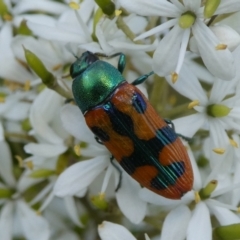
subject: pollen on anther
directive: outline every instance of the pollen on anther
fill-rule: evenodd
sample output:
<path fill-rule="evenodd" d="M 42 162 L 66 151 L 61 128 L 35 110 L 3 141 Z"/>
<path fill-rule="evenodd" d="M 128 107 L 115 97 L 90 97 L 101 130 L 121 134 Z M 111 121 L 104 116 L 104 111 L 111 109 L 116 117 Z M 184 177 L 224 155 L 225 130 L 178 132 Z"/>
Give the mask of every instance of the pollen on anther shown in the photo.
<path fill-rule="evenodd" d="M 28 161 L 27 160 L 26 165 L 30 170 L 33 170 L 34 166 L 34 165 L 32 161 Z"/>
<path fill-rule="evenodd" d="M 225 44 L 219 44 L 214 48 L 217 50 L 225 50 L 227 47 L 227 45 Z"/>
<path fill-rule="evenodd" d="M 81 147 L 79 145 L 75 145 L 74 148 L 74 152 L 77 156 L 81 156 Z"/>
<path fill-rule="evenodd" d="M 31 86 L 31 84 L 30 80 L 26 80 L 24 84 L 24 91 L 29 91 Z"/>
<path fill-rule="evenodd" d="M 214 151 L 216 153 L 221 155 L 225 153 L 225 149 L 223 148 L 215 148 L 211 150 Z"/>
<path fill-rule="evenodd" d="M 230 143 L 233 147 L 238 148 L 238 146 L 237 142 L 232 139 L 229 139 Z"/>
<path fill-rule="evenodd" d="M 171 77 L 171 79 L 173 84 L 176 83 L 177 79 L 178 81 L 178 77 L 179 75 L 175 72 L 171 74 L 172 79 Z"/>
<path fill-rule="evenodd" d="M 77 10 L 80 9 L 80 5 L 75 2 L 74 3 L 73 1 L 69 3 L 69 7 L 73 9 L 73 10 Z"/>
<path fill-rule="evenodd" d="M 201 199 L 199 194 L 200 193 L 196 191 L 195 193 L 194 191 L 195 198 L 195 202 L 198 203 L 202 200 Z"/>
<path fill-rule="evenodd" d="M 123 10 L 115 10 L 115 15 L 117 18 L 120 14 L 121 16 L 122 11 Z"/>
<path fill-rule="evenodd" d="M 195 106 L 199 106 L 200 103 L 199 100 L 195 100 L 191 102 L 190 102 L 188 106 L 188 109 L 191 109 L 195 107 Z"/>

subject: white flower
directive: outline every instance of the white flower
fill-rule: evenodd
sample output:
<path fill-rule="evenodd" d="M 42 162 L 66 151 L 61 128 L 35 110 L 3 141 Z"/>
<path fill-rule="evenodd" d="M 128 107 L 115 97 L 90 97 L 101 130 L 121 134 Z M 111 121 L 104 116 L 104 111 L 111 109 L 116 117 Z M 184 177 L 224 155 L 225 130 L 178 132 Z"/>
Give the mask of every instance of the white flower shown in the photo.
<path fill-rule="evenodd" d="M 98 232 L 102 240 L 124 240 L 136 240 L 136 238 L 124 227 L 118 224 L 113 223 L 106 221 L 103 222 L 103 223 L 98 226 Z M 145 235 L 145 239 L 147 240 L 149 239 L 147 235 Z"/>
<path fill-rule="evenodd" d="M 221 43 L 213 33 L 206 25 L 203 20 L 203 9 L 201 6 L 201 1 L 197 0 L 186 0 L 181 3 L 178 1 L 172 0 L 174 1 L 159 0 L 155 1 L 139 0 L 127 1 L 129 0 L 119 0 L 120 4 L 129 11 L 145 16 L 159 16 L 168 17 L 172 19 L 138 36 L 135 40 L 138 40 L 163 31 L 172 27 L 169 33 L 166 34 L 159 44 L 154 54 L 153 58 L 154 62 L 153 69 L 158 75 L 163 76 L 175 73 L 175 74 L 179 74 L 183 62 L 191 31 L 197 42 L 197 47 L 203 61 L 210 72 L 214 75 L 222 79 L 229 80 L 235 76 L 235 67 L 231 53 L 228 49 L 222 50 L 216 50 L 216 47 Z M 221 1 L 217 12 L 236 12 L 240 7 L 237 3 L 235 10 L 232 4 L 238 2 L 234 0 L 227 3 L 226 5 L 225 1 Z M 192 18 L 192 23 L 187 26 L 182 26 L 181 23 L 183 16 L 187 16 Z"/>
<path fill-rule="evenodd" d="M 4 191 L 9 191 L 9 196 L 4 198 L 2 195 L 0 204 L 2 205 L 0 216 L 0 239 L 12 239 L 13 234 L 17 230 L 13 223 L 16 222 L 18 226 L 20 226 L 21 231 L 21 235 L 29 239 L 49 240 L 50 234 L 50 230 L 47 222 L 42 216 L 38 216 L 36 212 L 32 210 L 21 196 L 28 187 L 36 183 L 37 181 L 30 178 L 23 174 L 17 183 L 13 174 L 12 161 L 9 148 L 6 142 L 2 141 L 0 143 L 1 157 L 0 155 L 1 168 L 0 175 L 4 182 L 0 182 L 1 188 L 6 190 Z"/>
<path fill-rule="evenodd" d="M 214 79 L 211 91 L 208 96 L 195 75 L 186 64 L 182 68 L 180 78 L 180 80 L 173 84 L 169 76 L 167 79 L 168 83 L 176 90 L 183 95 L 193 101 L 189 104 L 189 108 L 194 108 L 197 112 L 191 115 L 174 120 L 174 124 L 176 125 L 176 131 L 181 133 L 186 136 L 191 137 L 201 128 L 209 130 L 213 148 L 225 148 L 229 143 L 229 139 L 225 131 L 231 129 L 240 130 L 239 123 L 239 98 L 238 91 L 236 91 L 236 86 L 240 76 L 238 72 L 236 77 L 229 82 L 226 82 L 219 79 Z M 238 47 L 233 53 L 236 63 L 239 64 L 240 60 L 239 56 L 240 48 Z M 229 94 L 233 94 L 233 97 L 226 98 Z M 205 79 L 202 75 L 201 79 Z"/>

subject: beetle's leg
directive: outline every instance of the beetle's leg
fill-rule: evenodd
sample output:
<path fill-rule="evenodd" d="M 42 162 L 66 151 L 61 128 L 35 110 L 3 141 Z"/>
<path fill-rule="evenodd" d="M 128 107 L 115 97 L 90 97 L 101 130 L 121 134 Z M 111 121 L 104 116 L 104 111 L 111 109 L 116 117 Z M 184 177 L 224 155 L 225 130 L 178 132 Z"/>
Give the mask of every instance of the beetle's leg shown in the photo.
<path fill-rule="evenodd" d="M 185 140 L 185 141 L 190 142 L 192 139 L 181 134 L 175 132 L 175 128 L 174 124 L 171 120 L 167 119 L 164 119 L 164 120 L 173 130 L 177 135 L 179 137 L 180 137 Z"/>
<path fill-rule="evenodd" d="M 131 83 L 133 84 L 131 85 L 137 85 L 142 83 L 150 76 L 154 74 L 154 73 L 152 70 L 150 73 L 143 75 L 139 77 Z"/>
<path fill-rule="evenodd" d="M 115 164 L 116 163 L 112 161 L 114 160 L 113 154 L 110 159 L 111 161 L 111 163 L 116 170 L 118 171 L 119 175 L 119 180 L 117 186 L 115 190 L 117 192 L 120 187 L 121 187 L 122 177 L 122 170 Z"/>
<path fill-rule="evenodd" d="M 95 136 L 95 138 L 96 142 L 102 145 L 103 145 L 103 143 L 100 139 L 99 137 Z"/>
<path fill-rule="evenodd" d="M 164 119 L 164 120 L 174 131 L 175 133 L 175 127 L 173 122 L 169 119 Z"/>
<path fill-rule="evenodd" d="M 118 65 L 118 67 L 117 67 L 120 73 L 122 73 L 125 67 L 126 63 L 126 58 L 125 54 L 124 54 L 120 52 L 113 54 L 108 56 L 104 54 L 100 53 L 94 53 L 98 56 L 103 57 L 109 58 L 107 59 L 113 58 L 119 56 Z"/>

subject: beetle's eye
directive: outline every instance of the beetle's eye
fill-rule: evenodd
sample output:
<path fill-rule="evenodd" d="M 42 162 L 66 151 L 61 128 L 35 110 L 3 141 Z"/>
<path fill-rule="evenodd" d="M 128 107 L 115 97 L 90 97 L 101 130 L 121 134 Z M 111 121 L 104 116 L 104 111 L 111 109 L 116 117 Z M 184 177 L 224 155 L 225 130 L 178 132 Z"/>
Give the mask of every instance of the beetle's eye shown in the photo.
<path fill-rule="evenodd" d="M 87 61 L 88 65 L 90 65 L 94 62 L 100 59 L 94 54 L 89 52 L 89 53 L 86 58 L 86 63 Z"/>

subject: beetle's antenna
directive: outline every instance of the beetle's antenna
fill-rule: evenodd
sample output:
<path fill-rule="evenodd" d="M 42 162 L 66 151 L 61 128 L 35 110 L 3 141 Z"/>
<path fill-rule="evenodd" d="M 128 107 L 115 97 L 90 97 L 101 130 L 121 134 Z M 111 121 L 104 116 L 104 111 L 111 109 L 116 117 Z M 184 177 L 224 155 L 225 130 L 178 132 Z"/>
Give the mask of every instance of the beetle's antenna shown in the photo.
<path fill-rule="evenodd" d="M 68 51 L 77 59 L 78 59 L 78 57 L 74 52 L 70 43 L 67 43 L 65 46 Z"/>

